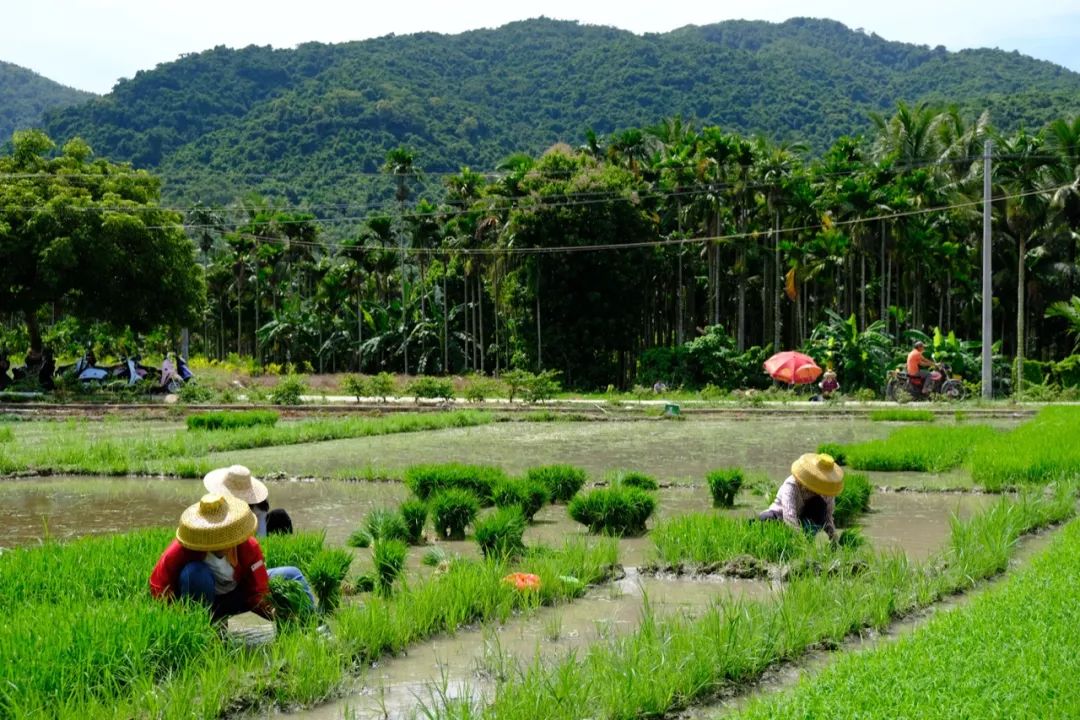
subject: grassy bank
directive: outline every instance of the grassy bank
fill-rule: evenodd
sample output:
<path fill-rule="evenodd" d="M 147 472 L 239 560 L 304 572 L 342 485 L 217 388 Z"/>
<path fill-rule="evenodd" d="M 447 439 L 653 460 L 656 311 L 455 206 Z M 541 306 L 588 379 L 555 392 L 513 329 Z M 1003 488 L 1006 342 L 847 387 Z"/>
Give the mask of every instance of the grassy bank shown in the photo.
<path fill-rule="evenodd" d="M 0 555 L 0 610 L 6 617 L 0 629 L 0 667 L 6 668 L 0 688 L 0 717 L 96 718 L 101 717 L 218 717 L 254 706 L 308 704 L 332 695 L 343 680 L 359 666 L 438 633 L 451 631 L 466 623 L 503 620 L 517 610 L 564 601 L 582 594 L 588 584 L 606 577 L 617 556 L 615 543 L 577 544 L 525 558 L 516 566 L 541 576 L 541 590 L 520 594 L 501 579 L 511 568 L 503 563 L 456 560 L 444 571 L 387 597 L 365 596 L 362 603 L 346 605 L 328 619 L 331 636 L 298 629 L 282 633 L 274 643 L 249 650 L 222 642 L 202 608 L 156 602 L 149 597 L 147 579 L 156 559 L 171 537 L 169 530 L 153 530 L 10 551 Z M 303 569 L 322 548 L 322 536 L 298 535 L 270 538 L 264 545 L 269 566 L 293 564 Z"/>
<path fill-rule="evenodd" d="M 910 562 L 900 554 L 866 554 L 828 574 L 803 576 L 789 583 L 774 602 L 719 604 L 701 616 L 658 618 L 647 611 L 638 630 L 594 646 L 582 655 L 551 663 L 533 662 L 499 685 L 489 705 L 470 699 L 444 699 L 423 711 L 432 718 L 533 718 L 541 707 L 545 717 L 569 720 L 589 717 L 654 718 L 669 716 L 691 704 L 713 698 L 729 686 L 753 681 L 770 665 L 799 655 L 814 645 L 836 643 L 848 635 L 868 627 L 882 628 L 894 619 L 1003 570 L 1016 538 L 1028 530 L 1072 515 L 1075 496 L 1071 488 L 1052 497 L 1030 496 L 1015 502 L 1003 499 L 986 513 L 965 523 L 956 522 L 950 549 L 924 565 Z"/>
<path fill-rule="evenodd" d="M 396 414 L 383 417 L 339 417 L 305 420 L 293 423 L 190 432 L 186 430 L 149 433 L 141 436 L 117 424 L 73 420 L 69 421 L 11 425 L 16 440 L 0 444 L 0 474 L 17 472 L 70 473 L 109 475 L 144 474 L 164 474 L 185 477 L 199 477 L 212 468 L 212 462 L 202 459 L 210 453 L 343 439 L 481 425 L 494 421 L 492 414 L 480 411 L 455 411 L 443 413 Z"/>
<path fill-rule="evenodd" d="M 938 616 L 911 635 L 867 653 L 846 654 L 820 674 L 802 681 L 794 690 L 777 697 L 757 701 L 738 717 L 748 720 L 782 717 L 859 717 L 867 720 L 903 717 L 1020 717 L 1071 718 L 1080 706 L 1080 688 L 1075 681 L 1080 665 L 1075 649 L 1080 643 L 1080 605 L 1064 599 L 1080 595 L 1080 524 L 1073 522 L 1056 538 L 1051 548 L 1002 588 L 977 598 L 966 608 Z"/>

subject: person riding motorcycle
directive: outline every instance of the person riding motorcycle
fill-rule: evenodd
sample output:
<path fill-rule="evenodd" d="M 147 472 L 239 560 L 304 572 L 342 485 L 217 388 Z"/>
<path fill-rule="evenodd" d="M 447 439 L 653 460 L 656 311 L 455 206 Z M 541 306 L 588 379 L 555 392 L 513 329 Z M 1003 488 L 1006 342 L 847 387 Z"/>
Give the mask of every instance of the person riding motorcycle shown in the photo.
<path fill-rule="evenodd" d="M 906 366 L 907 373 L 913 385 L 917 386 L 921 392 L 925 393 L 926 381 L 929 376 L 929 371 L 922 368 L 931 368 L 935 366 L 934 362 L 924 357 L 923 352 L 925 346 L 922 341 L 916 341 L 912 351 L 907 355 Z"/>

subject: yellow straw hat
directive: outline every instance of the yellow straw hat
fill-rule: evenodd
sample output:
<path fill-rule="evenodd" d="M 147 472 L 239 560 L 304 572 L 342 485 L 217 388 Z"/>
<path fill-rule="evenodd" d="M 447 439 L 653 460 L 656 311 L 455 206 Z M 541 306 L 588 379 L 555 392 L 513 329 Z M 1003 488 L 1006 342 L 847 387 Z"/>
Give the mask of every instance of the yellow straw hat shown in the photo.
<path fill-rule="evenodd" d="M 257 504 L 267 499 L 268 495 L 268 490 L 265 484 L 253 477 L 249 469 L 241 465 L 234 465 L 230 467 L 216 469 L 204 476 L 203 482 L 207 491 L 214 494 L 231 495 L 244 501 L 250 505 Z"/>
<path fill-rule="evenodd" d="M 827 454 L 808 453 L 799 457 L 791 466 L 791 473 L 799 483 L 811 491 L 823 496 L 836 496 L 843 490 L 843 470 L 835 461 L 833 457 Z"/>
<path fill-rule="evenodd" d="M 183 511 L 176 533 L 177 540 L 186 548 L 196 551 L 214 551 L 223 550 L 239 545 L 254 534 L 257 524 L 257 518 L 244 501 L 231 496 L 216 494 L 205 494 L 199 502 Z"/>

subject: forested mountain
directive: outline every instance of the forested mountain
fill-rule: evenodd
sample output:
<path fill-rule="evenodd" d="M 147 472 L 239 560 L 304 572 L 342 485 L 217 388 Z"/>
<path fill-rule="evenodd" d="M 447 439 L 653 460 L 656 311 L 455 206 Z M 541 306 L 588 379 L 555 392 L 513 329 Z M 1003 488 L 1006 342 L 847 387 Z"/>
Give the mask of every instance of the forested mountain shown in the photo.
<path fill-rule="evenodd" d="M 0 145 L 8 140 L 15 129 L 40 126 L 46 110 L 77 105 L 95 96 L 91 93 L 64 86 L 23 67 L 0 61 Z"/>
<path fill-rule="evenodd" d="M 228 203 L 250 188 L 293 204 L 348 203 L 355 215 L 373 201 L 386 202 L 394 192 L 390 179 L 377 177 L 388 149 L 401 145 L 411 148 L 434 193 L 442 173 L 465 165 L 490 170 L 512 152 L 536 153 L 559 140 L 580 146 L 590 128 L 602 137 L 628 127 L 643 128 L 674 116 L 747 134 L 760 133 L 775 141 L 802 141 L 820 153 L 839 136 L 868 130 L 870 111 L 891 113 L 898 100 L 955 103 L 968 114 L 988 107 L 997 128 L 1035 127 L 1080 110 L 1080 75 L 1047 62 L 997 50 L 949 51 L 883 40 L 828 20 L 794 19 L 781 24 L 735 21 L 640 36 L 622 30 L 538 18 L 452 36 L 429 33 L 333 45 L 309 43 L 287 51 L 255 46 L 234 50 L 221 47 L 180 58 L 119 83 L 110 95 L 50 114 L 45 129 L 59 142 L 80 134 L 99 154 L 161 171 L 167 199 Z"/>

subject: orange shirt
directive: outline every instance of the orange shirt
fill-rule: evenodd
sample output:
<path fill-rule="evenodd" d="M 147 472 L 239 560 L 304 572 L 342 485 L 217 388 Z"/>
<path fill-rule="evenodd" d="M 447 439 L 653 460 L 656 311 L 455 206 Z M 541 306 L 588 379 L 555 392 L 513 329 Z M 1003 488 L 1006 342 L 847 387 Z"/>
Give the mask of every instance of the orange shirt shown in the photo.
<path fill-rule="evenodd" d="M 911 351 L 907 357 L 906 366 L 908 375 L 914 375 L 918 374 L 921 366 L 926 364 L 922 351 L 916 348 Z"/>

